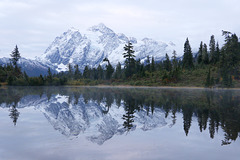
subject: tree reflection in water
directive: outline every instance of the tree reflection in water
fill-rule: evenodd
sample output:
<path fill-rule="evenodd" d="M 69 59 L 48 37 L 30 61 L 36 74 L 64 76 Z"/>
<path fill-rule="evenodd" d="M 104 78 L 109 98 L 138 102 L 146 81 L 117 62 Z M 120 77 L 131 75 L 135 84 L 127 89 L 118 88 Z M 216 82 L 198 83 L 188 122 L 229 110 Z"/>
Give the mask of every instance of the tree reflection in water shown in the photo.
<path fill-rule="evenodd" d="M 126 130 L 129 131 L 130 131 L 133 126 L 134 119 L 135 115 L 134 117 L 135 110 L 134 106 L 135 106 L 134 102 L 135 102 L 132 98 L 128 96 L 125 102 L 124 101 L 125 112 L 126 112 L 123 116 L 124 123 L 123 124 L 124 128 L 128 129 Z"/>
<path fill-rule="evenodd" d="M 15 126 L 19 117 L 18 104 L 21 100 L 23 98 L 30 95 L 37 95 L 41 97 L 45 94 L 50 102 L 52 96 L 61 95 L 68 96 L 67 104 L 77 105 L 79 102 L 79 98 L 83 98 L 85 103 L 93 101 L 100 105 L 101 103 L 105 104 L 106 109 L 101 111 L 103 114 L 107 114 L 112 105 L 115 104 L 119 107 L 124 107 L 125 112 L 122 116 L 124 129 L 125 127 L 129 132 L 134 125 L 135 112 L 139 112 L 144 108 L 148 114 L 154 114 L 154 109 L 159 108 L 163 110 L 166 118 L 171 116 L 172 120 L 172 125 L 175 125 L 177 120 L 176 113 L 182 113 L 183 117 L 183 129 L 187 137 L 191 126 L 193 117 L 197 117 L 198 125 L 200 132 L 208 129 L 210 138 L 214 138 L 220 127 L 223 131 L 225 136 L 222 141 L 222 145 L 226 145 L 237 139 L 239 135 L 240 129 L 240 91 L 234 90 L 218 90 L 196 89 L 158 89 L 150 88 L 152 89 L 134 88 L 109 88 L 87 87 L 40 87 L 31 87 L 27 88 L 19 87 L 15 88 L 9 87 L 8 89 L 0 88 L 0 107 L 4 106 L 9 107 L 10 116 Z"/>
<path fill-rule="evenodd" d="M 11 105 L 9 109 L 10 113 L 9 115 L 12 120 L 13 120 L 14 126 L 16 126 L 18 118 L 20 114 L 21 113 L 17 110 L 16 106 L 15 102 L 12 106 Z"/>

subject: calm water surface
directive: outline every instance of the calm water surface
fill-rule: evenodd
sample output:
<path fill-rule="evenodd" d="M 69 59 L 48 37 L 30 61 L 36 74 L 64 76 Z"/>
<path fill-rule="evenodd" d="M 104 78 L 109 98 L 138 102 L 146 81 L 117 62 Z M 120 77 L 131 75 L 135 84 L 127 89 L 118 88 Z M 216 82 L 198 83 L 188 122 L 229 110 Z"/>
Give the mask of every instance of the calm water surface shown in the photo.
<path fill-rule="evenodd" d="M 240 143 L 239 139 L 240 125 L 240 90 L 178 89 L 140 88 L 107 88 L 85 87 L 3 87 L 0 90 L 0 160 L 7 160 L 80 160 L 174 160 L 178 159 L 187 160 L 217 159 L 218 160 L 239 160 L 240 156 Z"/>

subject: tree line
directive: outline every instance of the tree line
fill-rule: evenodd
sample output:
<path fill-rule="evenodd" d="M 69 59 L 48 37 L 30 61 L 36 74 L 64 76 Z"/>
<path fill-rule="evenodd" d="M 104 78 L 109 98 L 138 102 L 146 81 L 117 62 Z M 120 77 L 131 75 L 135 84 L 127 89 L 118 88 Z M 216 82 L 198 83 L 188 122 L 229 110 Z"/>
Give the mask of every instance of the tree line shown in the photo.
<path fill-rule="evenodd" d="M 11 63 L 4 66 L 0 66 L 0 82 L 6 82 L 10 85 L 54 85 L 77 84 L 96 84 L 118 82 L 125 82 L 135 80 L 137 81 L 132 85 L 138 85 L 139 80 L 150 80 L 150 82 L 160 85 L 167 85 L 171 83 L 178 83 L 183 77 L 185 72 L 196 72 L 202 68 L 205 72 L 204 86 L 209 87 L 214 86 L 233 87 L 233 81 L 239 80 L 240 68 L 240 44 L 237 35 L 227 31 L 222 31 L 225 41 L 225 42 L 220 49 L 218 42 L 217 43 L 213 34 L 210 38 L 209 46 L 201 41 L 198 52 L 197 52 L 194 57 L 188 37 L 184 44 L 184 53 L 182 58 L 177 57 L 176 51 L 173 51 L 171 58 L 167 53 L 163 61 L 155 62 L 154 57 L 147 56 L 144 61 L 140 61 L 140 59 L 136 59 L 133 44 L 129 41 L 124 47 L 124 51 L 123 56 L 125 60 L 124 64 L 118 63 L 115 68 L 111 64 L 108 58 L 104 58 L 105 65 L 99 65 L 96 67 L 85 66 L 83 72 L 80 71 L 78 65 L 73 66 L 69 63 L 68 67 L 68 71 L 55 74 L 53 74 L 50 67 L 46 76 L 41 75 L 38 77 L 29 77 L 25 72 L 21 72 L 21 68 L 17 64 L 18 59 L 19 61 L 20 55 L 17 45 L 11 55 Z"/>

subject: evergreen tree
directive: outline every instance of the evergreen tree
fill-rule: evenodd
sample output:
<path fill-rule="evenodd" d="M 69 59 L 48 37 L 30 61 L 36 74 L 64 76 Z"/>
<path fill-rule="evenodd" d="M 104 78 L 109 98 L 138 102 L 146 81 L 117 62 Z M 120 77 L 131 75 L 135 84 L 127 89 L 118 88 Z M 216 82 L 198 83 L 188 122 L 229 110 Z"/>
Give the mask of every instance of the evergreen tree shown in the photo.
<path fill-rule="evenodd" d="M 113 72 L 114 74 L 114 69 L 110 63 L 106 66 L 106 79 L 111 79 Z"/>
<path fill-rule="evenodd" d="M 5 69 L 6 69 L 6 67 L 2 67 L 0 64 L 0 82 L 5 82 L 7 79 L 7 73 Z"/>
<path fill-rule="evenodd" d="M 203 63 L 205 64 L 209 64 L 209 58 L 208 53 L 207 46 L 204 42 L 203 51 Z"/>
<path fill-rule="evenodd" d="M 197 57 L 198 64 L 201 64 L 203 61 L 203 42 L 201 41 L 198 53 L 198 59 Z"/>
<path fill-rule="evenodd" d="M 150 72 L 150 58 L 151 57 L 147 56 L 146 64 L 145 69 L 146 67 L 146 70 Z"/>
<path fill-rule="evenodd" d="M 135 51 L 133 49 L 132 43 L 129 41 L 127 45 L 124 46 L 125 53 L 124 51 L 123 56 L 125 59 L 126 57 L 126 63 L 129 64 L 136 59 L 133 58 L 135 57 L 134 53 Z"/>
<path fill-rule="evenodd" d="M 210 63 L 214 63 L 215 65 L 216 61 L 216 58 L 217 60 L 216 55 L 216 51 L 215 53 L 216 48 L 215 39 L 213 34 L 210 39 L 209 48 L 209 52 L 210 50 L 209 55 L 210 53 L 210 57 L 209 60 L 210 58 Z"/>
<path fill-rule="evenodd" d="M 133 126 L 134 118 L 135 117 L 134 114 L 135 112 L 133 103 L 135 102 L 130 100 L 132 99 L 131 98 L 127 98 L 127 100 L 125 102 L 125 113 L 122 118 L 124 121 L 123 125 L 126 130 L 127 128 L 127 131 L 130 131 Z"/>
<path fill-rule="evenodd" d="M 11 61 L 16 69 L 17 66 L 17 62 L 21 57 L 17 46 L 17 44 L 15 48 L 10 55 L 12 58 L 11 57 Z"/>
<path fill-rule="evenodd" d="M 216 45 L 216 50 L 215 54 L 216 58 L 215 56 L 216 60 L 215 58 L 217 64 L 218 61 L 219 63 L 220 57 L 220 51 L 218 41 Z"/>
<path fill-rule="evenodd" d="M 26 72 L 24 70 L 24 75 L 23 73 L 24 77 L 24 79 L 28 84 L 29 82 L 29 78 Z"/>
<path fill-rule="evenodd" d="M 42 75 L 43 74 L 40 74 L 39 79 L 39 85 L 44 85 L 44 79 Z"/>
<path fill-rule="evenodd" d="M 136 72 L 140 77 L 141 75 L 141 70 L 142 72 L 141 68 L 142 70 L 142 65 L 140 60 L 139 58 L 136 62 L 136 67 L 135 65 L 136 71 Z M 143 67 L 144 67 L 144 66 L 143 65 Z"/>
<path fill-rule="evenodd" d="M 21 113 L 17 110 L 15 102 L 14 104 L 11 108 L 10 106 L 9 112 L 10 110 L 10 114 L 9 115 L 12 120 L 13 120 L 14 126 L 16 126 L 17 121 L 20 114 Z"/>
<path fill-rule="evenodd" d="M 193 111 L 193 106 L 192 106 L 188 104 L 189 105 L 187 105 L 182 108 L 183 116 L 183 125 L 186 136 L 188 136 L 189 131 L 191 126 Z"/>
<path fill-rule="evenodd" d="M 120 62 L 119 61 L 116 67 L 116 70 L 114 74 L 114 78 L 117 79 L 121 79 L 122 77 L 122 71 Z"/>
<path fill-rule="evenodd" d="M 48 67 L 48 71 L 47 80 L 49 84 L 52 84 L 53 80 L 53 76 L 51 71 L 50 68 L 51 67 Z"/>
<path fill-rule="evenodd" d="M 98 77 L 97 75 L 98 79 L 103 79 L 104 77 L 103 70 L 100 64 L 97 68 L 97 73 Z"/>
<path fill-rule="evenodd" d="M 88 66 L 85 66 L 83 73 L 83 78 L 88 79 L 90 78 L 90 71 Z"/>
<path fill-rule="evenodd" d="M 240 44 L 238 40 L 238 38 L 236 34 L 232 34 L 232 35 L 229 40 L 223 47 L 223 53 L 227 54 L 226 55 L 226 57 L 229 61 L 229 65 L 232 67 L 236 67 L 235 66 L 239 65 L 240 59 Z"/>
<path fill-rule="evenodd" d="M 166 71 L 171 71 L 172 69 L 172 67 L 171 62 L 167 53 L 166 54 L 164 64 L 164 69 L 168 70 Z"/>
<path fill-rule="evenodd" d="M 172 59 L 172 66 L 174 70 L 177 69 L 178 65 L 177 56 L 176 57 L 177 54 L 175 50 L 174 50 L 172 54 L 173 54 Z"/>
<path fill-rule="evenodd" d="M 69 62 L 68 67 L 68 71 L 70 78 L 73 74 L 73 69 L 71 64 Z"/>
<path fill-rule="evenodd" d="M 79 70 L 79 66 L 77 64 L 73 67 L 75 68 L 74 77 L 75 80 L 81 78 L 81 72 Z"/>
<path fill-rule="evenodd" d="M 124 47 L 124 49 L 125 53 L 124 51 L 123 56 L 126 60 L 125 61 L 125 76 L 128 77 L 132 76 L 134 74 L 135 70 L 135 59 L 134 59 L 135 57 L 133 47 L 132 43 L 129 40 L 128 45 L 127 43 Z"/>
<path fill-rule="evenodd" d="M 193 57 L 190 44 L 188 39 L 187 37 L 185 44 L 184 43 L 184 48 L 183 63 L 183 68 L 188 69 L 190 69 L 194 67 L 193 62 Z"/>
<path fill-rule="evenodd" d="M 172 76 L 171 79 L 172 77 L 172 81 L 177 82 L 179 78 L 180 73 L 179 70 L 178 61 L 176 56 L 176 52 L 174 49 L 172 59 L 172 74 L 171 72 Z"/>
<path fill-rule="evenodd" d="M 18 78 L 22 77 L 22 73 L 20 67 L 17 66 L 17 63 L 20 58 L 21 58 L 17 45 L 16 46 L 10 55 L 12 58 L 10 60 L 12 63 L 14 67 L 15 68 L 10 71 L 11 72 L 12 80 L 13 80 L 12 82 Z"/>
<path fill-rule="evenodd" d="M 140 77 L 145 77 L 145 69 L 144 64 L 141 64 L 140 62 L 140 69 L 139 73 Z M 139 60 L 138 65 L 140 61 L 141 60 Z"/>
<path fill-rule="evenodd" d="M 108 64 L 106 66 L 106 79 L 111 79 L 112 75 L 114 71 L 114 69 L 110 63 L 108 59 L 109 58 L 106 58 L 102 61 L 106 61 Z"/>
<path fill-rule="evenodd" d="M 232 33 L 227 31 L 223 31 L 223 36 L 225 36 L 225 43 L 222 48 L 221 50 L 220 65 L 220 69 L 221 75 L 223 79 L 222 83 L 226 86 L 231 86 L 232 84 L 232 76 L 235 72 L 237 73 L 238 68 L 240 61 L 240 43 L 238 42 L 238 38 L 236 34 L 232 34 Z"/>
<path fill-rule="evenodd" d="M 93 68 L 91 73 L 91 75 L 92 73 L 91 78 L 95 80 L 99 79 L 98 76 L 98 72 L 96 68 Z"/>
<path fill-rule="evenodd" d="M 153 56 L 152 55 L 151 68 L 151 72 L 154 72 L 155 70 L 155 61 Z"/>
<path fill-rule="evenodd" d="M 223 67 L 226 67 L 231 68 L 237 63 L 238 59 L 237 55 L 239 54 L 238 51 L 239 47 L 238 38 L 235 34 L 231 34 L 233 33 L 227 31 L 223 31 L 223 35 L 225 36 L 225 44 L 223 46 L 221 51 L 222 55 L 221 59 L 222 61 L 226 61 L 226 66 Z M 222 58 L 224 54 L 224 59 L 222 59 Z"/>

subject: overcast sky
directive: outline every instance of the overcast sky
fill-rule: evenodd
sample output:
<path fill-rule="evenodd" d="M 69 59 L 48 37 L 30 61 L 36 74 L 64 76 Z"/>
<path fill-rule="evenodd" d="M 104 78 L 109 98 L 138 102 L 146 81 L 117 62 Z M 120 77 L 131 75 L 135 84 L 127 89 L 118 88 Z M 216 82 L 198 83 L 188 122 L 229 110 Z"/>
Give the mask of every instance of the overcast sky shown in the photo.
<path fill-rule="evenodd" d="M 13 0 L 0 0 L 0 57 L 9 57 L 9 55 L 17 43 L 22 57 L 33 58 L 42 54 L 46 49 L 56 36 L 58 36 L 67 30 L 68 28 L 73 27 L 83 31 L 96 24 L 103 23 L 117 33 L 123 33 L 127 36 L 132 36 L 140 39 L 147 37 L 160 41 L 167 42 L 172 41 L 178 46 L 177 53 L 182 55 L 183 49 L 183 44 L 188 36 L 192 49 L 197 50 L 201 40 L 208 44 L 212 33 L 218 41 L 222 44 L 224 39 L 221 35 L 221 30 L 225 30 L 233 32 L 240 36 L 240 0 L 90 0 Z"/>

